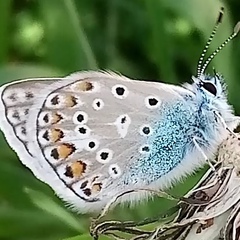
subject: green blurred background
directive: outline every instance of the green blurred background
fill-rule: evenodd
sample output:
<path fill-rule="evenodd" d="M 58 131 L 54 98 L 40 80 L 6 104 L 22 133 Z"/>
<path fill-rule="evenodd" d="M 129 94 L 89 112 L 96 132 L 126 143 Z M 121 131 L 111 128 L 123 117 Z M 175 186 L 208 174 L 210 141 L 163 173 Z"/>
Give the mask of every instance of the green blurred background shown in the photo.
<path fill-rule="evenodd" d="M 216 20 L 220 7 L 225 6 L 224 20 L 210 49 L 212 51 L 231 33 L 235 24 L 240 18 L 240 0 L 234 0 L 222 2 L 214 0 L 74 0 L 0 0 L 0 84 L 20 78 L 39 76 L 63 76 L 77 70 L 98 69 L 111 69 L 133 78 L 149 80 L 156 79 L 177 84 L 190 80 L 191 75 L 196 74 L 196 67 L 200 54 Z M 49 187 L 35 179 L 29 170 L 19 162 L 14 152 L 10 149 L 1 134 L 0 143 L 0 239 L 8 240 L 13 239 L 25 240 L 36 239 L 65 239 L 77 236 L 73 239 L 88 239 L 89 216 L 76 214 L 67 209 L 61 201 L 57 198 Z M 213 66 L 225 76 L 229 89 L 229 98 L 237 113 L 240 113 L 240 103 L 238 99 L 240 88 L 240 36 L 226 47 L 214 60 L 208 70 L 211 74 Z M 114 219 L 141 219 L 161 212 L 173 204 L 158 198 L 154 200 L 139 205 L 131 210 L 125 207 L 116 208 L 108 217 Z M 173 189 L 172 192 L 177 195 L 185 193 L 196 181 L 203 171 Z"/>

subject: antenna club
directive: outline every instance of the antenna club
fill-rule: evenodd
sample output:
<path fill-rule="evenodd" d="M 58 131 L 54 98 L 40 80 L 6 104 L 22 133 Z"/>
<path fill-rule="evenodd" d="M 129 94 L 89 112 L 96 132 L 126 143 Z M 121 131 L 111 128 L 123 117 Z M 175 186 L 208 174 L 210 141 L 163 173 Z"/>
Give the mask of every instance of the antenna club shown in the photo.
<path fill-rule="evenodd" d="M 234 34 L 237 35 L 239 33 L 240 29 L 240 21 L 238 22 L 237 23 L 234 28 Z"/>
<path fill-rule="evenodd" d="M 224 13 L 224 7 L 220 7 L 222 8 L 220 9 L 219 14 L 217 19 L 216 24 L 220 24 L 222 21 Z"/>

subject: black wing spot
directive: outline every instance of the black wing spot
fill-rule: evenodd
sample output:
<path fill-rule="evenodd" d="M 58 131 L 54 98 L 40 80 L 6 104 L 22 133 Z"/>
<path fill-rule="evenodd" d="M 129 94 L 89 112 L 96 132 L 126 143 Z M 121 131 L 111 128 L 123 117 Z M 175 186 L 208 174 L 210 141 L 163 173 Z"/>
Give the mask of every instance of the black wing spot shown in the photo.
<path fill-rule="evenodd" d="M 81 127 L 80 126 L 79 131 L 81 134 L 86 134 L 87 130 L 85 129 L 87 128 Z"/>
<path fill-rule="evenodd" d="M 100 156 L 102 160 L 106 160 L 108 158 L 109 154 L 110 153 L 104 152 L 103 151 L 100 155 Z"/>
<path fill-rule="evenodd" d="M 116 90 L 117 95 L 122 96 L 124 95 L 125 89 L 122 87 L 117 87 Z"/>
<path fill-rule="evenodd" d="M 156 106 L 158 102 L 159 101 L 155 98 L 150 98 L 149 101 L 149 105 L 152 106 Z"/>

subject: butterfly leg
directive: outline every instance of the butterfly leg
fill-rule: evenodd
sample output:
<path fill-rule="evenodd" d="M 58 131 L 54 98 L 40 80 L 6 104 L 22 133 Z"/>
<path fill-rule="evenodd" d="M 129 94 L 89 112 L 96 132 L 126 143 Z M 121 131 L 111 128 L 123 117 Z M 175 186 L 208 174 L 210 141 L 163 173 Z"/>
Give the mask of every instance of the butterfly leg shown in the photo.
<path fill-rule="evenodd" d="M 195 137 L 193 138 L 193 142 L 195 146 L 202 155 L 203 156 L 205 160 L 208 164 L 212 170 L 212 171 L 216 173 L 217 172 L 215 168 L 204 152 L 200 146 L 197 141 L 199 140 L 197 139 L 199 138 Z"/>
<path fill-rule="evenodd" d="M 202 190 L 206 188 L 211 187 L 211 186 L 216 184 L 216 182 L 222 182 L 222 178 L 220 173 L 219 173 L 211 162 L 206 155 L 200 146 L 197 141 L 199 139 L 197 138 L 193 138 L 193 141 L 195 146 L 199 151 L 201 153 L 205 160 L 208 164 L 216 176 L 216 178 L 215 182 L 211 183 L 211 185 L 208 185 L 204 186 L 204 188 Z"/>
<path fill-rule="evenodd" d="M 230 129 L 229 128 L 226 123 L 224 119 L 222 117 L 218 112 L 214 111 L 214 113 L 219 119 L 227 131 L 235 137 L 236 137 L 236 139 L 240 140 L 239 136 Z M 240 119 L 238 116 L 239 121 L 240 123 Z"/>

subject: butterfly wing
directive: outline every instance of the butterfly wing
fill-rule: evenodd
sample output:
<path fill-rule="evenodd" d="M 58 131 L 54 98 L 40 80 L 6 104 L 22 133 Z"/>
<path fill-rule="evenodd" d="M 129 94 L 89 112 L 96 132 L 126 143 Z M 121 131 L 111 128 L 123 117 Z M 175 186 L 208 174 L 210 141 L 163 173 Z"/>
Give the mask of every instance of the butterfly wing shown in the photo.
<path fill-rule="evenodd" d="M 37 177 L 51 186 L 59 196 L 74 206 L 77 210 L 84 212 L 98 210 L 112 197 L 121 190 L 134 188 L 134 183 L 129 185 L 124 177 L 129 167 L 142 157 L 149 149 L 145 144 L 155 130 L 151 125 L 158 118 L 159 110 L 164 104 L 182 100 L 184 94 L 192 94 L 187 90 L 180 87 L 159 83 L 139 81 L 134 81 L 122 76 L 111 73 L 93 72 L 80 72 L 61 79 L 33 79 L 16 82 L 2 87 L 0 93 L 1 99 L 0 110 L 5 113 L 0 122 L 1 127 L 9 143 L 17 153 L 24 164 L 30 168 Z"/>

